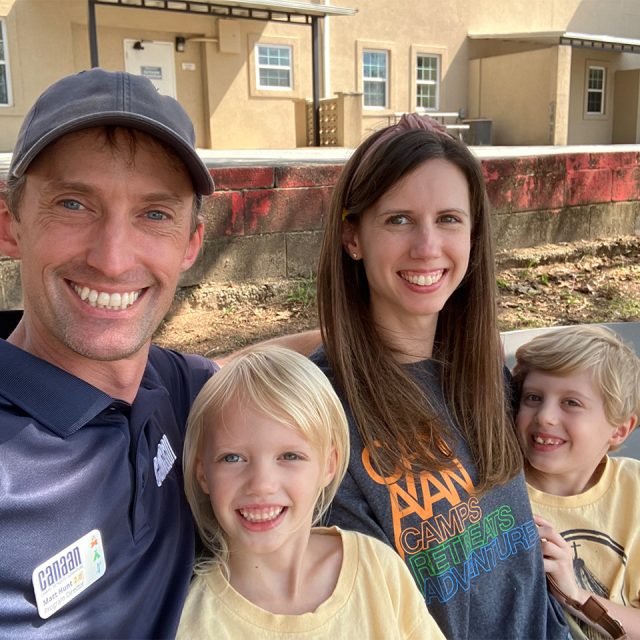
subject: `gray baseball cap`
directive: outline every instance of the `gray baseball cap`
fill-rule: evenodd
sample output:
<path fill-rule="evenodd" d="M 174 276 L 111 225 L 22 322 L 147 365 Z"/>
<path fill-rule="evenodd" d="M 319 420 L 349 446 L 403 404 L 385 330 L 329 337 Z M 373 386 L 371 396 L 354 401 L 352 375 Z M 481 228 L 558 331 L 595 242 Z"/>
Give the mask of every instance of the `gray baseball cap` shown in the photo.
<path fill-rule="evenodd" d="M 110 72 L 97 68 L 62 78 L 44 91 L 27 114 L 20 130 L 13 153 L 9 174 L 15 177 L 22 176 L 39 153 L 51 143 L 68 133 L 93 127 L 112 125 L 135 128 L 154 137 L 171 147 L 185 164 L 192 178 L 195 192 L 199 195 L 207 195 L 214 191 L 214 183 L 209 171 L 195 149 L 195 135 L 192 122 L 182 106 L 173 98 L 159 94 L 151 81 L 144 77 L 122 72 Z"/>

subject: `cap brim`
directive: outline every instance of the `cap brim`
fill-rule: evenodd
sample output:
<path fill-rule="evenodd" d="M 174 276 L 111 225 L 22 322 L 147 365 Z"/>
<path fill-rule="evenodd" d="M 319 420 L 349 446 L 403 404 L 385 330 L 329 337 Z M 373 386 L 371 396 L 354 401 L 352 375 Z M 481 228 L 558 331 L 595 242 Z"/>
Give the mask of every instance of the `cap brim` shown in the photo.
<path fill-rule="evenodd" d="M 16 165 L 10 167 L 10 174 L 16 177 L 22 176 L 36 157 L 46 147 L 61 137 L 69 133 L 93 127 L 113 125 L 117 126 L 130 127 L 151 135 L 170 147 L 180 158 L 185 164 L 193 182 L 195 193 L 199 195 L 210 195 L 214 190 L 214 182 L 209 170 L 190 143 L 162 124 L 152 119 L 131 113 L 113 112 L 105 112 L 86 115 L 67 122 L 50 131 L 29 148 Z"/>

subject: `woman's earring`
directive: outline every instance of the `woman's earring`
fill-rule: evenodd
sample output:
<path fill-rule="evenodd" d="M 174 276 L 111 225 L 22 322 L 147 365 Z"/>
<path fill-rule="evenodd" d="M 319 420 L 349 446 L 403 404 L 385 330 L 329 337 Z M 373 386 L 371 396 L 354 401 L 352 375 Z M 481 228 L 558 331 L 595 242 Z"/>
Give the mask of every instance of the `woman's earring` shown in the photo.
<path fill-rule="evenodd" d="M 355 252 L 352 253 L 352 258 L 355 260 L 359 259 L 358 258 L 358 254 Z"/>

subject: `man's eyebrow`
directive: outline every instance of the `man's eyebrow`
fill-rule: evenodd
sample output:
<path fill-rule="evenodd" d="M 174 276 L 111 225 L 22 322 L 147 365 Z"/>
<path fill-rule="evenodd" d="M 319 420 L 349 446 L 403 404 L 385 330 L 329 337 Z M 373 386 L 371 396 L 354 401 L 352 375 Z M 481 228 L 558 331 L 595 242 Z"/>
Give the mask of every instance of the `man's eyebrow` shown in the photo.
<path fill-rule="evenodd" d="M 70 181 L 55 179 L 47 180 L 45 183 L 40 190 L 45 193 L 63 190 L 64 191 L 74 191 L 84 193 L 89 193 L 93 191 L 90 184 L 78 181 Z"/>
<path fill-rule="evenodd" d="M 89 183 L 78 181 L 69 181 L 55 179 L 47 181 L 42 188 L 42 192 L 46 193 L 58 191 L 67 191 L 88 194 L 95 193 L 96 189 Z M 157 203 L 162 202 L 166 203 L 179 204 L 183 204 L 183 198 L 178 194 L 171 191 L 156 191 L 158 192 L 145 193 L 140 195 L 140 199 L 144 202 L 151 203 Z"/>
<path fill-rule="evenodd" d="M 156 203 L 160 202 L 165 203 L 182 204 L 185 199 L 178 194 L 168 191 L 161 191 L 159 192 L 155 192 L 144 194 L 141 198 L 141 200 L 151 203 Z"/>

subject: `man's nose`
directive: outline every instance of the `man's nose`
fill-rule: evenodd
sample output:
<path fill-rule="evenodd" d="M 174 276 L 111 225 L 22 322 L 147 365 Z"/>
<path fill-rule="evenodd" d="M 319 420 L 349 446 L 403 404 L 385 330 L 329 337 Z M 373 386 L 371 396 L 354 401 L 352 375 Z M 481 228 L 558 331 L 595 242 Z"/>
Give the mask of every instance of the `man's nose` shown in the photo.
<path fill-rule="evenodd" d="M 134 231 L 130 225 L 127 216 L 119 215 L 114 212 L 103 216 L 95 226 L 87 256 L 87 264 L 106 276 L 115 278 L 133 267 L 137 250 Z"/>

